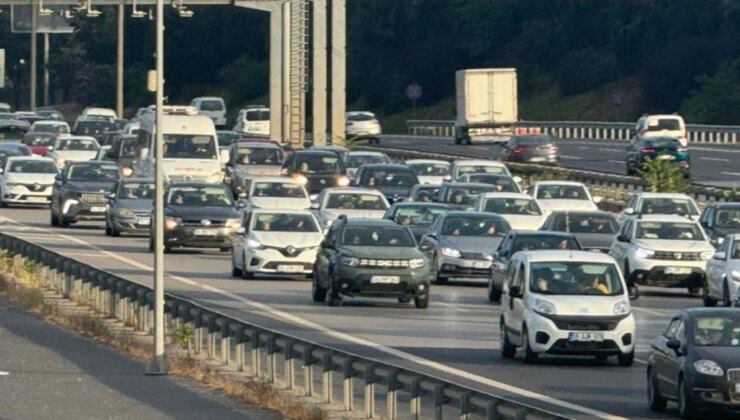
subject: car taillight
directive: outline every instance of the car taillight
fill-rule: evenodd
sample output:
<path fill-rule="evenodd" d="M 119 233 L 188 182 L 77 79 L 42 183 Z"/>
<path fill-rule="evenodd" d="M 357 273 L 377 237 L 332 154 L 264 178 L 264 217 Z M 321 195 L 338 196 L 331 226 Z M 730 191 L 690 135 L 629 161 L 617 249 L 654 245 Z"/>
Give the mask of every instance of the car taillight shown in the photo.
<path fill-rule="evenodd" d="M 515 154 L 519 154 L 524 151 L 524 148 L 522 147 L 514 147 L 512 150 L 513 153 Z"/>
<path fill-rule="evenodd" d="M 646 153 L 644 154 L 651 153 L 655 153 L 655 150 L 651 148 L 643 148 L 642 150 L 641 148 L 641 153 Z"/>
<path fill-rule="evenodd" d="M 559 150 L 558 146 L 554 146 L 554 145 L 550 147 L 550 150 L 553 152 L 558 152 Z"/>

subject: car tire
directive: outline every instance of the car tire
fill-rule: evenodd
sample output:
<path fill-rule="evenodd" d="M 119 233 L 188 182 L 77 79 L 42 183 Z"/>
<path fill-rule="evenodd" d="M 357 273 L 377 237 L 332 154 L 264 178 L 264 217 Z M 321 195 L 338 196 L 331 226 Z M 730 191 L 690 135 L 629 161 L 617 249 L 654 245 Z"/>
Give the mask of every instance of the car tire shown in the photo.
<path fill-rule="evenodd" d="M 462 144 L 462 139 L 458 137 L 455 137 L 455 144 L 459 145 Z"/>
<path fill-rule="evenodd" d="M 318 276 L 315 275 L 312 284 L 312 296 L 313 302 L 325 302 L 327 294 L 327 289 L 322 286 L 318 283 Z"/>
<path fill-rule="evenodd" d="M 504 319 L 505 318 L 501 317 L 500 322 L 500 340 L 501 352 L 502 358 L 507 359 L 514 359 L 516 351 L 516 347 L 509 341 L 508 334 L 506 334 L 505 323 Z"/>
<path fill-rule="evenodd" d="M 328 296 L 328 306 L 335 307 L 342 306 L 343 300 L 339 293 L 336 289 L 336 283 L 333 279 L 329 279 L 329 287 L 327 292 Z"/>
<path fill-rule="evenodd" d="M 628 163 L 626 166 L 626 174 L 629 176 L 634 176 L 636 173 L 635 169 L 630 165 Z"/>
<path fill-rule="evenodd" d="M 726 280 L 723 283 L 723 299 L 722 299 L 724 307 L 731 307 L 732 305 L 731 297 L 730 296 L 729 287 Z"/>
<path fill-rule="evenodd" d="M 657 380 L 652 373 L 652 369 L 648 369 L 647 376 L 647 399 L 648 405 L 650 410 L 656 412 L 661 412 L 665 410 L 667 405 L 667 401 L 661 394 L 659 389 Z"/>
<path fill-rule="evenodd" d="M 696 295 L 701 291 L 701 287 L 695 286 L 688 286 L 687 289 L 688 293 L 692 295 Z"/>
<path fill-rule="evenodd" d="M 111 234 L 111 236 L 115 237 L 119 237 L 121 236 L 121 232 L 116 229 L 115 226 L 113 226 L 110 228 Z"/>
<path fill-rule="evenodd" d="M 421 296 L 418 296 L 414 298 L 414 302 L 415 308 L 420 309 L 424 309 L 428 308 L 430 299 L 430 295 L 428 291 L 427 293 Z"/>
<path fill-rule="evenodd" d="M 618 360 L 618 365 L 622 367 L 631 367 L 633 364 L 635 355 L 634 350 L 628 353 L 620 353 L 617 358 Z"/>
<path fill-rule="evenodd" d="M 690 419 L 694 417 L 695 410 L 693 402 L 688 394 L 684 380 L 681 378 L 679 379 L 678 402 L 678 413 L 680 418 L 685 419 Z"/>
<path fill-rule="evenodd" d="M 246 266 L 241 272 L 241 278 L 245 280 L 250 280 L 254 279 L 254 275 L 246 269 Z"/>
<path fill-rule="evenodd" d="M 524 353 L 524 363 L 528 364 L 532 364 L 538 362 L 538 354 L 531 349 L 529 342 L 529 337 L 527 328 L 525 326 L 522 331 L 522 345 Z"/>
<path fill-rule="evenodd" d="M 107 236 L 111 236 L 112 234 L 111 229 L 109 225 L 106 220 L 105 229 L 105 235 Z"/>
<path fill-rule="evenodd" d="M 52 208 L 50 211 L 50 225 L 53 227 L 58 227 L 59 225 L 59 219 L 58 217 L 53 210 Z"/>
<path fill-rule="evenodd" d="M 623 273 L 626 278 L 628 286 L 628 296 L 634 296 L 635 298 L 639 297 L 639 289 L 634 279 L 634 274 L 630 272 L 629 266 L 626 260 L 624 263 L 624 268 Z M 629 286 L 630 283 L 633 286 Z"/>
<path fill-rule="evenodd" d="M 502 294 L 502 291 L 494 285 L 492 281 L 489 280 L 488 289 L 488 300 L 491 302 L 500 303 Z"/>
<path fill-rule="evenodd" d="M 70 226 L 70 222 L 66 220 L 63 216 L 61 216 L 58 218 L 59 222 L 58 226 L 63 228 L 67 228 Z"/>
<path fill-rule="evenodd" d="M 233 254 L 232 257 L 232 277 L 238 278 L 242 276 L 243 272 L 243 271 L 241 268 L 237 267 L 235 260 L 234 262 Z"/>
<path fill-rule="evenodd" d="M 702 288 L 703 292 L 702 298 L 704 306 L 707 307 L 715 307 L 717 304 L 717 300 L 713 298 L 709 295 L 708 288 L 706 286 Z"/>

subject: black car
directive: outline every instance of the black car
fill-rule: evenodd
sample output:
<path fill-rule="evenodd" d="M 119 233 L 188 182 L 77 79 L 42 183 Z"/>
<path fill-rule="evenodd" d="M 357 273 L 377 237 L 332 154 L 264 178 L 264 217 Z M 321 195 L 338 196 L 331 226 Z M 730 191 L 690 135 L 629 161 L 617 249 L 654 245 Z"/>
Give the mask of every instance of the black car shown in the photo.
<path fill-rule="evenodd" d="M 232 198 L 232 194 L 225 185 L 205 182 L 175 182 L 169 184 L 165 193 L 164 208 L 164 248 L 167 253 L 173 248 L 185 247 L 196 248 L 219 248 L 223 253 L 231 250 L 233 241 L 239 233 L 243 232 L 239 212 Z M 150 231 L 149 249 L 154 250 L 153 236 Z"/>
<path fill-rule="evenodd" d="M 553 231 L 571 233 L 576 237 L 584 250 L 596 251 L 604 253 L 608 253 L 611 247 L 613 240 L 619 229 L 619 225 L 615 217 L 610 213 L 602 211 L 557 211 L 550 214 L 544 223 L 540 230 L 545 231 Z"/>
<path fill-rule="evenodd" d="M 648 358 L 647 375 L 647 393 L 649 408 L 654 411 L 664 411 L 668 401 L 677 401 L 679 417 L 691 418 L 703 411 L 702 418 L 709 418 L 719 415 L 736 418 L 740 415 L 740 311 L 732 308 L 693 308 L 681 312 L 671 320 L 665 332 L 653 340 Z"/>
<path fill-rule="evenodd" d="M 105 153 L 105 159 L 116 162 L 123 172 L 124 176 L 130 176 L 133 172 L 134 161 L 137 157 L 138 143 L 137 135 L 123 135 L 114 139 L 109 150 Z"/>
<path fill-rule="evenodd" d="M 669 160 L 678 166 L 682 171 L 685 177 L 690 177 L 690 155 L 687 148 L 683 146 L 678 138 L 672 137 L 643 137 L 634 139 L 630 145 L 626 148 L 627 152 L 626 157 L 626 169 L 627 175 L 634 175 L 643 169 L 647 160 L 658 159 L 664 159 Z"/>
<path fill-rule="evenodd" d="M 101 142 L 106 133 L 110 131 L 117 131 L 115 123 L 108 118 L 98 117 L 80 117 L 76 122 L 73 129 L 73 134 L 78 135 L 92 136 Z"/>
<path fill-rule="evenodd" d="M 539 163 L 557 164 L 559 148 L 555 143 L 555 139 L 548 134 L 528 134 L 524 135 L 515 135 L 510 138 L 505 147 L 504 153 L 508 161 Z"/>
<path fill-rule="evenodd" d="M 84 220 L 105 221 L 107 198 L 107 194 L 111 192 L 116 183 L 121 177 L 120 169 L 113 163 L 104 161 L 89 161 L 85 162 L 66 162 L 60 173 L 57 177 L 53 186 L 50 216 L 50 222 L 51 226 L 67 227 L 72 223 Z"/>
<path fill-rule="evenodd" d="M 493 252 L 488 284 L 488 299 L 493 302 L 499 302 L 501 298 L 502 289 L 508 271 L 511 258 L 515 253 L 524 250 L 555 250 L 559 249 L 574 250 L 580 250 L 582 249 L 577 239 L 571 234 L 559 232 L 527 231 L 510 231 L 499 244 L 498 248 Z"/>
<path fill-rule="evenodd" d="M 385 213 L 384 218 L 394 221 L 409 228 L 418 242 L 427 230 L 440 214 L 444 214 L 451 210 L 448 206 L 436 203 L 412 202 L 396 202 Z"/>
<path fill-rule="evenodd" d="M 436 202 L 445 204 L 457 210 L 466 210 L 474 204 L 480 194 L 488 192 L 497 192 L 496 186 L 490 184 L 480 183 L 456 183 L 443 183 L 435 200 Z"/>
<path fill-rule="evenodd" d="M 459 178 L 458 182 L 471 183 L 477 183 L 490 184 L 496 187 L 496 192 L 501 192 L 522 193 L 522 190 L 513 177 L 504 174 L 482 173 L 472 173 L 470 174 L 466 174 Z"/>
<path fill-rule="evenodd" d="M 27 122 L 18 120 L 0 120 L 0 141 L 6 141 L 10 140 L 15 141 L 21 141 L 26 133 L 30 130 L 30 126 Z"/>
<path fill-rule="evenodd" d="M 413 186 L 410 191 L 406 201 L 415 202 L 433 202 L 436 198 L 442 185 L 430 184 L 418 184 Z"/>
<path fill-rule="evenodd" d="M 713 245 L 717 246 L 721 244 L 722 239 L 729 234 L 740 233 L 740 203 L 709 202 L 705 207 L 699 219 L 700 223 L 704 229 Z"/>
<path fill-rule="evenodd" d="M 340 156 L 345 164 L 349 157 L 349 150 L 345 147 L 341 146 L 329 145 L 317 145 L 311 147 L 311 150 L 318 151 L 329 151 L 334 153 Z"/>
<path fill-rule="evenodd" d="M 346 167 L 344 162 L 338 153 L 327 150 L 311 149 L 297 150 L 290 154 L 284 161 L 282 169 L 283 174 L 293 177 L 300 184 L 304 186 L 310 194 L 317 194 L 326 188 L 333 187 L 345 187 L 349 185 L 350 181 L 346 173 Z"/>
<path fill-rule="evenodd" d="M 354 186 L 376 189 L 382 192 L 390 203 L 405 199 L 409 194 L 411 188 L 419 183 L 417 176 L 408 166 L 396 164 L 366 164 L 357 169 Z"/>

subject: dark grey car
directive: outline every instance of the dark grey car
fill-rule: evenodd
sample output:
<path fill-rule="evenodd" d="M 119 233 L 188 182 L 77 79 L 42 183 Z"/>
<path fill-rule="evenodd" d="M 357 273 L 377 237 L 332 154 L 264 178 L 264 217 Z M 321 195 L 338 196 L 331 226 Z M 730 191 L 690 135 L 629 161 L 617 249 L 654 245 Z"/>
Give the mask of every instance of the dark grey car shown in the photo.
<path fill-rule="evenodd" d="M 106 214 L 106 235 L 117 237 L 122 233 L 137 234 L 148 234 L 150 229 L 152 211 L 155 194 L 154 180 L 147 178 L 125 178 L 118 182 L 113 191 L 109 196 L 109 202 Z"/>
<path fill-rule="evenodd" d="M 614 237 L 619 229 L 618 223 L 615 217 L 610 213 L 602 211 L 575 211 L 571 212 L 563 211 L 557 211 L 550 214 L 543 225 L 539 230 L 546 231 L 553 231 L 569 233 L 573 234 L 578 240 L 583 250 L 596 251 L 604 253 L 608 253 L 613 241 Z"/>
<path fill-rule="evenodd" d="M 516 135 L 511 137 L 505 147 L 504 153 L 508 161 L 539 163 L 557 164 L 559 149 L 555 143 L 555 139 L 547 134 L 531 134 L 527 135 Z"/>
<path fill-rule="evenodd" d="M 457 210 L 466 210 L 472 207 L 480 194 L 488 192 L 494 192 L 499 191 L 495 185 L 480 183 L 456 183 L 443 183 L 435 200 L 436 202 L 445 204 Z"/>
<path fill-rule="evenodd" d="M 418 243 L 437 217 L 450 211 L 450 207 L 436 203 L 412 202 L 399 202 L 393 204 L 385 213 L 384 218 L 394 221 L 398 224 L 406 226 L 410 229 Z"/>
<path fill-rule="evenodd" d="M 121 177 L 120 169 L 113 163 L 105 161 L 96 161 L 76 162 L 66 162 L 60 173 L 56 178 L 53 186 L 50 219 L 50 224 L 54 226 L 67 227 L 72 223 L 85 220 L 101 221 L 105 220 L 107 202 L 107 196 Z"/>
<path fill-rule="evenodd" d="M 709 237 L 712 244 L 716 247 L 720 245 L 724 237 L 731 234 L 740 233 L 740 203 L 729 203 L 713 202 L 707 204 L 702 213 L 699 219 L 700 223 Z"/>
<path fill-rule="evenodd" d="M 227 184 L 230 184 L 234 198 L 243 193 L 248 193 L 250 189 L 249 184 L 252 178 L 262 176 L 279 176 L 281 171 L 284 155 L 282 150 L 277 144 L 270 142 L 234 142 L 230 147 L 229 160 L 226 164 L 227 178 Z"/>
<path fill-rule="evenodd" d="M 408 166 L 396 164 L 365 164 L 358 169 L 355 176 L 355 186 L 375 189 L 381 191 L 390 203 L 402 200 L 408 197 L 410 191 L 413 186 L 419 184 L 417 176 Z"/>

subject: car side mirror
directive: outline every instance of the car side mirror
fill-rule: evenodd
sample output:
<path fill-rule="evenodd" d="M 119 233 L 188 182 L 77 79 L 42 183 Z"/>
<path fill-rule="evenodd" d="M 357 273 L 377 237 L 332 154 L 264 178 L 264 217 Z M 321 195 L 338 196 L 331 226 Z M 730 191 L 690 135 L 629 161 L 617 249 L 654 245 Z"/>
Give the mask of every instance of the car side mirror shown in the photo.
<path fill-rule="evenodd" d="M 635 210 L 631 207 L 627 207 L 622 211 L 627 215 L 631 215 L 635 214 Z"/>
<path fill-rule="evenodd" d="M 432 250 L 432 247 L 427 243 L 422 243 L 419 245 L 419 249 L 422 251 L 427 252 Z"/>
<path fill-rule="evenodd" d="M 310 209 L 315 210 L 319 210 L 320 208 L 320 204 L 316 202 L 312 202 L 310 206 Z"/>
<path fill-rule="evenodd" d="M 495 259 L 499 258 L 500 256 L 500 255 L 498 251 L 494 251 L 491 255 L 492 258 Z"/>
<path fill-rule="evenodd" d="M 245 199 L 247 198 L 247 194 L 246 192 L 242 192 L 238 194 L 238 198 L 241 199 Z"/>
<path fill-rule="evenodd" d="M 595 196 L 594 198 L 593 196 L 593 202 L 597 204 L 602 202 L 603 200 L 603 198 L 599 196 Z"/>
<path fill-rule="evenodd" d="M 617 236 L 617 241 L 621 242 L 625 242 L 626 243 L 630 242 L 629 238 L 627 235 L 621 234 Z"/>
<path fill-rule="evenodd" d="M 509 286 L 508 291 L 509 296 L 514 298 L 518 298 L 521 297 L 521 290 L 520 286 Z"/>
<path fill-rule="evenodd" d="M 332 242 L 327 240 L 323 240 L 321 243 L 321 246 L 326 249 L 334 249 L 334 246 Z"/>
<path fill-rule="evenodd" d="M 673 338 L 675 339 L 670 339 L 666 342 L 666 346 L 670 349 L 674 350 L 678 356 L 680 353 L 681 344 L 680 340 Z"/>
<path fill-rule="evenodd" d="M 57 174 L 59 175 L 56 175 L 54 179 L 56 180 L 54 181 L 63 181 L 63 176 L 61 174 Z"/>
<path fill-rule="evenodd" d="M 49 145 L 51 146 L 47 146 L 46 149 L 48 151 L 52 151 L 54 150 L 53 146 Z"/>
<path fill-rule="evenodd" d="M 110 193 L 106 193 L 106 198 L 110 200 L 111 200 L 115 199 L 116 195 L 115 193 L 111 192 Z"/>
<path fill-rule="evenodd" d="M 726 252 L 716 252 L 713 257 L 713 259 L 718 260 L 724 260 L 728 257 L 727 256 Z"/>

